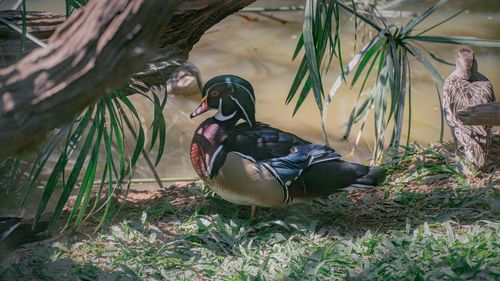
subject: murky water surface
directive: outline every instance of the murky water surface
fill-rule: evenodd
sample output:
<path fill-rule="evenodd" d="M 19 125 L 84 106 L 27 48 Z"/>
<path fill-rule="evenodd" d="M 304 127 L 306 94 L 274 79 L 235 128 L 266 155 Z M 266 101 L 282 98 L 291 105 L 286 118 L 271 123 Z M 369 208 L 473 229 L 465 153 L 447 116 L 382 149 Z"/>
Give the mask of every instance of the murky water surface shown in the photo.
<path fill-rule="evenodd" d="M 208 31 L 194 48 L 190 55 L 190 60 L 200 69 L 202 77 L 205 81 L 216 75 L 229 73 L 241 76 L 250 81 L 255 89 L 257 100 L 257 119 L 315 142 L 323 142 L 320 115 L 313 100 L 309 99 L 293 118 L 293 105 L 285 105 L 284 101 L 296 72 L 299 62 L 291 59 L 294 48 L 301 32 L 303 16 L 302 12 L 274 13 L 281 21 L 254 14 L 232 15 Z M 159 165 L 158 170 L 162 177 L 195 175 L 190 163 L 188 151 L 193 131 L 206 115 L 193 120 L 189 119 L 189 113 L 198 105 L 200 95 L 189 96 L 169 96 L 166 112 L 168 123 L 168 141 L 163 162 Z M 412 100 L 412 118 L 411 139 L 422 144 L 439 141 L 440 123 L 439 105 L 435 87 L 431 77 L 417 62 L 412 60 L 412 77 L 413 81 Z M 365 132 L 356 151 L 351 153 L 357 132 L 357 127 L 348 142 L 341 139 L 347 120 L 358 93 L 359 88 L 343 85 L 338 92 L 330 109 L 328 128 L 331 145 L 352 161 L 366 161 L 372 155 L 370 150 L 374 135 L 372 121 L 368 120 Z M 471 36 L 494 39 L 500 38 L 500 2 L 496 0 L 481 0 L 473 3 L 466 12 L 431 32 L 436 35 Z M 492 80 L 496 93 L 500 92 L 500 50 L 475 47 L 475 51 L 481 72 Z M 344 18 L 343 38 L 344 60 L 349 60 L 354 54 L 354 32 L 349 18 Z M 432 25 L 460 10 L 469 1 L 458 1 L 454 0 L 434 15 L 422 27 Z M 47 10 L 64 14 L 64 1 L 44 0 L 32 0 L 27 2 L 29 10 Z M 448 61 L 452 62 L 459 45 L 425 45 L 430 50 Z M 258 1 L 254 6 L 300 5 L 305 1 Z M 419 11 L 433 1 L 411 1 L 411 5 L 397 8 L 409 11 Z M 338 75 L 338 65 L 334 63 L 334 67 L 324 81 L 327 91 Z M 147 103 L 138 100 L 138 108 L 143 111 L 147 123 L 151 109 Z M 444 78 L 452 71 L 452 67 L 436 63 L 439 72 Z M 150 177 L 151 174 L 143 164 L 136 173 L 136 177 Z M 450 139 L 449 129 L 445 126 L 445 139 Z M 8 206 L 0 203 L 0 213 Z M 398 19 L 398 23 L 405 23 L 408 19 Z M 10 1 L 5 1 L 0 8 L 8 5 Z M 358 50 L 363 42 L 357 42 Z"/>
<path fill-rule="evenodd" d="M 320 114 L 313 100 L 309 99 L 293 118 L 293 105 L 286 106 L 284 102 L 297 69 L 299 61 L 292 61 L 291 56 L 301 31 L 303 16 L 301 12 L 275 13 L 278 18 L 288 21 L 285 24 L 262 16 L 246 14 L 255 18 L 254 22 L 237 15 L 231 16 L 212 28 L 201 40 L 190 54 L 190 60 L 198 66 L 205 81 L 216 75 L 228 73 L 239 75 L 249 80 L 254 87 L 257 98 L 257 119 L 316 142 L 323 142 Z M 432 78 L 416 61 L 412 61 L 413 90 L 412 95 L 412 118 L 411 139 L 422 144 L 439 141 L 440 123 L 439 105 L 435 88 Z M 175 122 L 170 131 L 169 150 L 166 156 L 165 167 L 161 167 L 161 172 L 170 175 L 192 175 L 190 163 L 186 155 L 192 131 L 204 116 L 189 121 L 188 114 L 197 106 L 199 95 L 194 100 L 181 97 L 171 97 L 168 105 L 177 110 L 166 112 L 169 119 Z M 346 141 L 340 140 L 359 89 L 343 85 L 339 90 L 330 109 L 328 126 L 329 138 L 335 148 L 348 158 L 357 161 L 365 161 L 371 157 L 371 147 L 373 140 L 373 122 L 368 120 L 365 132 L 355 153 L 351 154 L 357 131 Z M 500 11 L 500 3 L 493 1 L 475 1 L 483 4 L 479 7 L 473 7 L 465 13 L 441 27 L 434 30 L 431 34 L 463 36 L 475 36 L 483 38 L 500 38 L 500 31 L 497 27 L 500 23 L 500 17 L 496 12 Z M 500 92 L 500 51 L 487 48 L 474 48 L 481 71 L 493 81 L 496 92 Z M 441 57 L 453 63 L 456 50 L 460 47 L 454 45 L 436 45 L 427 47 Z M 436 14 L 425 26 L 429 26 L 458 11 L 465 1 L 450 1 L 449 7 Z M 353 56 L 353 32 L 346 23 L 343 40 L 346 61 Z M 337 77 L 339 68 L 336 64 L 325 82 L 327 91 Z M 268 5 L 288 5 L 292 2 L 300 5 L 304 1 L 260 1 L 255 4 L 261 6 L 265 2 L 276 2 Z M 443 77 L 447 76 L 454 68 L 437 63 L 437 68 Z M 424 2 L 404 8 L 414 11 L 426 6 Z M 445 127 L 445 139 L 450 139 L 451 135 Z"/>

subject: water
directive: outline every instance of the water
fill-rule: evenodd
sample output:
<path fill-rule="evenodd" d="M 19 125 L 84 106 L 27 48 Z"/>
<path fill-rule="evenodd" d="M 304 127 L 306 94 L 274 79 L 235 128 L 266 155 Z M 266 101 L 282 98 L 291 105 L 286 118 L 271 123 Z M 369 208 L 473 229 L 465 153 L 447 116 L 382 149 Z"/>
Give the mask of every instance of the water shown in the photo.
<path fill-rule="evenodd" d="M 285 23 L 254 14 L 245 14 L 255 20 L 250 21 L 238 15 L 231 15 L 208 31 L 190 53 L 190 60 L 200 69 L 202 77 L 205 81 L 216 75 L 229 73 L 239 75 L 250 81 L 254 87 L 257 99 L 257 119 L 286 131 L 290 131 L 306 139 L 319 143 L 323 142 L 320 115 L 313 100 L 309 98 L 296 115 L 292 117 L 294 102 L 286 106 L 284 102 L 300 61 L 292 61 L 291 56 L 301 32 L 303 16 L 302 12 L 274 13 L 276 17 L 287 21 Z M 203 115 L 193 120 L 189 119 L 189 113 L 198 106 L 200 95 L 196 93 L 191 96 L 173 96 L 169 97 L 165 113 L 168 127 L 168 138 L 164 159 L 157 169 L 161 177 L 195 176 L 188 154 L 192 134 L 197 125 L 209 115 Z M 413 94 L 413 111 L 411 140 L 424 144 L 439 141 L 440 129 L 439 105 L 434 84 L 431 77 L 421 65 L 412 60 Z M 347 142 L 341 139 L 346 122 L 356 98 L 359 89 L 343 85 L 339 90 L 330 109 L 328 125 L 329 138 L 333 147 L 344 155 L 346 159 L 361 162 L 368 160 L 371 156 L 371 148 L 374 136 L 372 122 L 368 120 L 364 134 L 355 152 L 352 153 L 358 126 Z M 430 33 L 436 35 L 471 36 L 494 39 L 500 38 L 499 17 L 500 5 L 496 0 L 476 1 L 466 12 Z M 475 50 L 481 72 L 492 80 L 496 92 L 500 92 L 500 50 L 491 48 L 476 48 Z M 46 10 L 64 14 L 64 1 L 44 0 L 32 0 L 27 3 L 29 10 Z M 436 13 L 422 26 L 429 26 L 458 11 L 467 1 L 450 1 L 448 5 Z M 345 17 L 343 33 L 344 60 L 348 61 L 354 55 L 353 32 L 352 25 Z M 427 45 L 428 48 L 441 57 L 449 61 L 453 61 L 459 46 L 451 45 Z M 136 106 L 143 113 L 144 123 L 150 123 L 151 106 L 142 99 L 135 97 Z M 258 1 L 254 6 L 300 5 L 304 1 Z M 324 80 L 327 91 L 338 75 L 338 65 L 334 63 L 334 68 Z M 404 10 L 417 11 L 426 7 L 430 1 L 413 1 L 414 4 L 405 6 Z M 145 164 L 141 162 L 135 177 L 148 177 L 152 176 Z M 452 71 L 452 67 L 436 63 L 437 69 L 444 78 Z M 0 213 L 13 207 L 5 204 L 0 204 Z M 451 139 L 449 129 L 445 127 L 445 139 Z M 10 1 L 5 1 L 0 8 L 8 5 Z M 358 50 L 363 43 L 357 42 Z M 403 18 L 401 24 L 407 21 Z"/>
<path fill-rule="evenodd" d="M 229 73 L 239 75 L 250 81 L 255 89 L 257 100 L 257 119 L 315 142 L 323 142 L 320 114 L 313 99 L 307 100 L 297 114 L 292 117 L 294 103 L 287 106 L 284 102 L 299 64 L 298 60 L 292 62 L 291 57 L 302 28 L 303 12 L 275 13 L 278 18 L 287 20 L 286 24 L 264 17 L 251 14 L 257 21 L 250 21 L 240 16 L 230 16 L 207 32 L 190 54 L 190 61 L 198 66 L 205 81 L 216 75 Z M 168 106 L 176 111 L 167 109 L 167 120 L 174 120 L 169 136 L 169 143 L 164 161 L 159 168 L 160 173 L 168 176 L 189 175 L 193 174 L 187 154 L 191 135 L 194 129 L 205 117 L 201 116 L 194 120 L 189 120 L 188 115 L 197 105 L 199 97 L 197 94 L 194 99 L 181 97 L 170 98 Z M 412 60 L 413 93 L 411 140 L 423 144 L 440 141 L 440 120 L 439 105 L 436 90 L 431 76 L 420 64 Z M 355 152 L 351 154 L 357 133 L 356 129 L 347 142 L 341 139 L 346 123 L 359 89 L 344 85 L 339 89 L 330 109 L 328 126 L 329 138 L 333 146 L 350 160 L 357 161 L 365 161 L 371 157 L 371 148 L 373 141 L 373 122 L 369 119 L 363 136 Z M 468 10 L 463 14 L 431 32 L 433 35 L 476 36 L 482 38 L 500 38 L 500 31 L 497 27 L 500 22 L 500 16 L 494 13 L 500 10 L 500 5 L 495 1 L 476 1 L 482 4 Z M 496 92 L 500 91 L 500 82 L 499 71 L 500 51 L 489 48 L 474 48 L 481 72 L 491 79 L 495 86 Z M 429 49 L 446 60 L 453 62 L 456 52 L 460 46 L 452 45 L 426 45 Z M 458 11 L 465 4 L 455 0 L 448 7 L 437 13 L 423 26 L 429 26 Z M 347 62 L 353 55 L 353 30 L 346 27 L 343 31 L 344 58 Z M 254 5 L 261 6 L 265 2 L 269 6 L 302 4 L 304 1 L 274 1 L 270 4 L 261 0 Z M 327 91 L 338 75 L 338 65 L 324 81 Z M 435 64 L 444 79 L 454 69 L 448 65 Z M 411 10 L 421 10 L 427 3 L 421 3 L 408 7 Z M 444 136 L 445 140 L 451 139 L 450 130 L 445 125 Z M 363 45 L 358 41 L 358 48 Z"/>

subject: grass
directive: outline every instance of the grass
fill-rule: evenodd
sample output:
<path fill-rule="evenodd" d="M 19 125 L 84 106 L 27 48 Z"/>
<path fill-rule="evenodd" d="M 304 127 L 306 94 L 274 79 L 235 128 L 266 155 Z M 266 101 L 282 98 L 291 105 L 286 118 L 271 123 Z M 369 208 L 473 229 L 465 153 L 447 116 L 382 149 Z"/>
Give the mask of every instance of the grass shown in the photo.
<path fill-rule="evenodd" d="M 44 242 L 28 245 L 18 250 L 0 265 L 0 280 L 498 280 L 500 276 L 500 222 L 498 218 L 500 209 L 499 170 L 489 173 L 477 172 L 474 177 L 464 176 L 447 146 L 418 147 L 413 146 L 399 163 L 386 166 L 391 174 L 385 185 L 377 190 L 345 193 L 282 209 L 259 209 L 257 220 L 249 220 L 249 207 L 230 204 L 217 197 L 201 184 L 195 183 L 182 187 L 174 186 L 151 193 L 135 191 L 114 222 L 96 234 L 91 234 L 91 228 L 74 236 L 63 235 Z"/>

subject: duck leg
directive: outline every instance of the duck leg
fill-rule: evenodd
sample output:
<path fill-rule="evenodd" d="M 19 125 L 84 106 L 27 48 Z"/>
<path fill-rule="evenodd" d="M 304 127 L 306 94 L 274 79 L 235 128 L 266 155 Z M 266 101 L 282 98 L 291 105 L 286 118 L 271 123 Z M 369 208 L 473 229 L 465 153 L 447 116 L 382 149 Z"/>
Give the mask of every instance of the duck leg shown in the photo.
<path fill-rule="evenodd" d="M 253 220 L 256 218 L 256 214 L 257 206 L 252 204 L 251 207 L 251 215 L 250 219 Z"/>

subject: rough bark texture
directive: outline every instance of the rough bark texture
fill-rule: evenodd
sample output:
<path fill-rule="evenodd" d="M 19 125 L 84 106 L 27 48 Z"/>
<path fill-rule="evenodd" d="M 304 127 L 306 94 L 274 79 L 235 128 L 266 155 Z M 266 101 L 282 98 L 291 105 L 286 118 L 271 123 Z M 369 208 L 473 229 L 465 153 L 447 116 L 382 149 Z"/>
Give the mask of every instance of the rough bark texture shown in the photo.
<path fill-rule="evenodd" d="M 485 125 L 500 126 L 500 102 L 492 102 L 488 103 L 482 104 L 468 108 L 466 111 L 462 111 L 458 112 L 458 118 L 466 125 Z"/>
<path fill-rule="evenodd" d="M 177 66 L 172 67 L 169 62 L 186 60 L 190 50 L 206 30 L 229 15 L 256 0 L 217 0 L 175 1 L 121 0 L 99 1 L 92 1 L 83 9 L 74 14 L 54 32 L 48 41 L 48 47 L 36 49 L 14 65 L 0 70 L 0 157 L 16 154 L 45 138 L 46 132 L 70 120 L 74 115 L 106 93 L 106 89 L 119 87 L 125 84 L 131 75 L 149 85 L 165 83 L 165 79 Z M 43 40 L 52 33 L 53 25 L 62 17 L 43 13 L 29 15 L 33 20 L 28 22 L 28 31 Z M 11 15 L 10 21 L 19 20 Z M 151 62 L 144 68 L 147 61 Z M 168 26 L 173 13 L 173 19 Z M 45 23 L 43 18 L 49 19 Z M 177 6 L 177 2 L 183 3 Z"/>
<path fill-rule="evenodd" d="M 180 64 L 174 62 L 182 62 L 186 60 L 190 51 L 195 43 L 199 41 L 204 32 L 224 18 L 236 12 L 242 8 L 256 1 L 254 0 L 191 0 L 181 2 L 172 19 L 171 24 L 164 29 L 160 37 L 159 46 L 160 50 L 157 56 L 140 72 L 132 76 L 149 85 L 157 85 L 165 82 L 165 77 L 168 77 Z M 29 12 L 27 16 L 27 31 L 42 41 L 46 41 L 60 24 L 66 20 L 64 16 L 46 12 Z M 0 52 L 3 56 L 0 61 L 3 66 L 13 63 L 19 55 L 20 41 L 20 35 L 6 26 L 0 24 Z M 0 11 L 0 17 L 21 27 L 21 17 L 18 11 Z M 38 46 L 27 40 L 25 54 Z"/>
<path fill-rule="evenodd" d="M 14 65 L 0 70 L 0 157 L 18 153 L 44 138 L 47 132 L 69 120 L 77 113 L 104 94 L 107 89 L 122 85 L 130 74 L 140 70 L 155 54 L 159 35 L 169 22 L 177 6 L 177 1 L 120 0 L 92 1 L 83 9 L 72 15 L 49 39 L 47 48 L 37 48 Z"/>
<path fill-rule="evenodd" d="M 26 19 L 27 32 L 33 35 L 44 42 L 54 33 L 55 29 L 65 21 L 67 17 L 46 12 L 28 12 Z M 21 46 L 21 37 L 19 32 L 13 30 L 4 24 L 0 24 L 0 66 L 4 67 L 13 63 L 19 58 Z M 22 19 L 19 11 L 0 11 L 0 18 L 1 18 L 20 27 L 22 26 Z M 21 55 L 24 55 L 30 52 L 39 46 L 27 39 L 24 51 Z"/>

